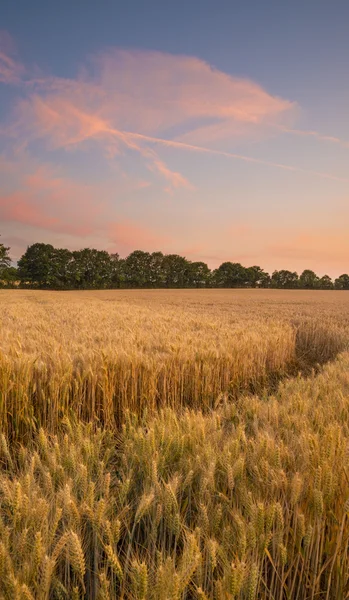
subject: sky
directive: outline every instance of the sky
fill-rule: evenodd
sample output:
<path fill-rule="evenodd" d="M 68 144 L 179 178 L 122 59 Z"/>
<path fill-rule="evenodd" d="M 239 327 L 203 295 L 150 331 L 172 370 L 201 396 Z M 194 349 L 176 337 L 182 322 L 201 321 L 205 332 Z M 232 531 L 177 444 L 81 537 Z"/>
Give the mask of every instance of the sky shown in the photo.
<path fill-rule="evenodd" d="M 182 254 L 192 261 L 203 260 L 213 269 L 224 261 L 241 262 L 244 266 L 259 265 L 268 270 L 313 268 L 319 275 L 337 276 L 349 270 L 349 90 L 348 67 L 349 45 L 349 3 L 345 0 L 315 0 L 284 2 L 277 0 L 185 0 L 127 0 L 74 0 L 31 0 L 2 0 L 0 7 L 0 235 L 15 261 L 35 241 L 73 249 L 93 247 L 125 256 L 135 249 Z"/>

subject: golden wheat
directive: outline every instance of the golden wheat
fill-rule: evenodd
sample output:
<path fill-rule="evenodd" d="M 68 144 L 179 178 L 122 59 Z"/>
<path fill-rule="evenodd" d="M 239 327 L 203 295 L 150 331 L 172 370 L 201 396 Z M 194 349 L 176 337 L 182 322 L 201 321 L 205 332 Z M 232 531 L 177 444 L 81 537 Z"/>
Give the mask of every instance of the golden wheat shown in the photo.
<path fill-rule="evenodd" d="M 130 416 L 116 439 L 110 432 L 66 420 L 57 435 L 52 437 L 38 433 L 30 443 L 30 449 L 20 467 L 17 463 L 17 446 L 2 453 L 1 459 L 6 467 L 1 473 L 0 513 L 2 526 L 0 531 L 2 576 L 0 590 L 4 598 L 13 598 L 17 588 L 24 597 L 50 598 L 93 597 L 162 599 L 191 597 L 196 598 L 345 598 L 349 579 L 348 549 L 349 529 L 348 501 L 349 495 L 348 443 L 349 439 L 349 355 L 345 354 L 308 379 L 296 378 L 283 383 L 276 394 L 268 399 L 245 395 L 233 404 L 227 402 L 208 414 L 187 409 L 180 414 L 169 407 L 145 422 Z M 90 486 L 87 495 L 85 477 L 76 477 L 73 455 L 79 457 Z M 48 496 L 43 475 L 47 470 L 51 476 L 53 488 Z"/>
<path fill-rule="evenodd" d="M 346 293 L 306 292 L 284 292 L 261 290 L 240 291 L 232 290 L 189 290 L 182 293 L 165 291 L 72 293 L 14 291 L 1 290 L 0 295 L 0 417 L 5 432 L 22 437 L 32 428 L 43 427 L 53 432 L 60 418 L 71 412 L 86 421 L 97 420 L 109 427 L 119 426 L 126 410 L 139 413 L 155 411 L 165 405 L 175 408 L 186 406 L 196 408 L 213 407 L 222 393 L 237 394 L 244 390 L 259 392 L 287 374 L 325 362 L 347 347 L 349 338 L 349 320 L 342 309 Z"/>
<path fill-rule="evenodd" d="M 76 599 L 174 600 L 347 599 L 349 588 L 349 353 L 344 352 L 324 367 L 311 371 L 312 367 L 332 359 L 349 345 L 349 321 L 345 311 L 347 294 L 258 291 L 246 292 L 207 290 L 203 292 L 116 292 L 65 294 L 14 291 L 1 293 L 0 396 L 0 598 Z M 299 368 L 307 377 L 295 374 Z"/>

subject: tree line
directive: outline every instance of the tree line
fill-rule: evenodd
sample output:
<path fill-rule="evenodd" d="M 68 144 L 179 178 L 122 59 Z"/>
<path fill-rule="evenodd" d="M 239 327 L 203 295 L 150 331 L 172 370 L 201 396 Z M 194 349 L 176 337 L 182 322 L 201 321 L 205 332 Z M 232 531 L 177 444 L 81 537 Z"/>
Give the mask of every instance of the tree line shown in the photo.
<path fill-rule="evenodd" d="M 12 266 L 9 248 L 0 243 L 0 283 L 2 287 L 25 287 L 43 289 L 74 290 L 118 288 L 253 288 L 349 290 L 349 274 L 343 274 L 333 281 L 327 274 L 319 278 L 313 270 L 307 269 L 300 274 L 287 270 L 275 270 L 271 275 L 258 266 L 244 267 L 240 263 L 224 262 L 215 270 L 210 270 L 206 263 L 191 261 L 177 254 L 150 253 L 139 250 L 134 251 L 125 258 L 99 250 L 87 248 L 77 251 L 53 247 L 49 244 L 37 243 L 30 245 L 18 262 L 17 267 Z"/>

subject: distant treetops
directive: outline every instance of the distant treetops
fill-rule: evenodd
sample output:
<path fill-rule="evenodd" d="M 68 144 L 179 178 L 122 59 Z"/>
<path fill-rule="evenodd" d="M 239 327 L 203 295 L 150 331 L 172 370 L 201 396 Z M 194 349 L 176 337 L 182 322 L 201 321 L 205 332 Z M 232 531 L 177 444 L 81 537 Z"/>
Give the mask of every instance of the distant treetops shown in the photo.
<path fill-rule="evenodd" d="M 110 254 L 105 251 L 87 248 L 73 252 L 66 249 L 58 249 L 49 244 L 37 243 L 30 245 L 18 262 L 17 268 L 12 266 L 8 248 L 0 243 L 0 283 L 2 287 L 27 287 L 41 289 L 81 290 L 86 289 L 131 288 L 255 288 L 349 290 L 349 274 L 343 274 L 334 281 L 327 275 L 320 278 L 311 269 L 304 270 L 301 275 L 287 270 L 274 271 L 271 276 L 258 266 L 245 267 L 238 263 L 225 262 L 212 272 L 204 262 L 193 262 L 176 254 L 151 253 L 138 250 L 134 251 L 126 259 L 121 259 L 118 254 Z"/>

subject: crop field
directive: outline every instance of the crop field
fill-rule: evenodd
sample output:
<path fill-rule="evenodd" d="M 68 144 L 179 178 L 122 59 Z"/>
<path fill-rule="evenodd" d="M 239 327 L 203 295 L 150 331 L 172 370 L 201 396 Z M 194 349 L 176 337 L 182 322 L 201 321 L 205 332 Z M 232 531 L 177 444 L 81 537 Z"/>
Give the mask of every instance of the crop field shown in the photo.
<path fill-rule="evenodd" d="M 130 290 L 70 292 L 0 290 L 0 599 L 29 599 L 220 600 L 241 599 L 306 600 L 349 599 L 349 291 L 209 290 Z"/>

